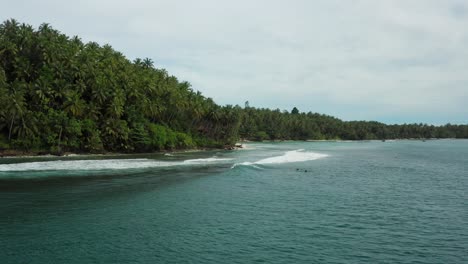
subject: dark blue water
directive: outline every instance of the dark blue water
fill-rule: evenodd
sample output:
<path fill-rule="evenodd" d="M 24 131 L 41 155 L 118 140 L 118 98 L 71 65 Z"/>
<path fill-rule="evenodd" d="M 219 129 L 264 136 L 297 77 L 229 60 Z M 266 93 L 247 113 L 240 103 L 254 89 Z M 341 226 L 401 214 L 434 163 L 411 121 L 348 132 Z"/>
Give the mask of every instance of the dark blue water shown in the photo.
<path fill-rule="evenodd" d="M 0 263 L 468 263 L 468 141 L 458 140 L 429 141 L 363 142 L 297 142 L 249 144 L 247 149 L 233 152 L 178 153 L 173 156 L 156 155 L 88 158 L 85 162 L 75 158 L 58 161 L 52 159 L 30 160 L 0 159 Z"/>

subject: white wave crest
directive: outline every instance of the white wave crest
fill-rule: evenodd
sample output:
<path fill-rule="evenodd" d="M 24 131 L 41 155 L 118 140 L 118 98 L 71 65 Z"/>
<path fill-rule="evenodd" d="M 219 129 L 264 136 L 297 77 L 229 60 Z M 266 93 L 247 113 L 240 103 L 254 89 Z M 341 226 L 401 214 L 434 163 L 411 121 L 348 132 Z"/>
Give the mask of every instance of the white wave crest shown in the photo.
<path fill-rule="evenodd" d="M 211 157 L 213 158 L 197 159 L 192 159 L 183 161 L 184 164 L 189 164 L 206 163 L 213 162 L 228 161 L 233 159 L 227 158 L 221 158 Z"/>
<path fill-rule="evenodd" d="M 302 149 L 298 149 L 300 150 L 289 151 L 284 154 L 284 155 L 272 157 L 260 160 L 254 163 L 257 164 L 279 164 L 283 163 L 302 162 L 307 161 L 314 160 L 327 157 L 329 155 L 325 154 L 318 153 L 312 152 L 307 152 Z"/>
<path fill-rule="evenodd" d="M 263 159 L 255 162 L 248 162 L 236 163 L 231 167 L 233 168 L 240 165 L 249 166 L 261 165 L 278 164 L 288 163 L 301 162 L 315 160 L 323 158 L 328 157 L 328 155 L 319 153 L 311 152 L 304 151 L 304 149 L 297 149 L 299 150 L 288 151 L 284 154 L 280 156 L 276 156 L 268 158 Z"/>
<path fill-rule="evenodd" d="M 64 170 L 68 171 L 73 170 L 112 170 L 135 169 L 147 168 L 164 167 L 187 165 L 203 165 L 211 163 L 217 163 L 226 161 L 232 159 L 218 158 L 207 158 L 203 159 L 193 159 L 181 161 L 161 161 L 150 159 L 116 159 L 94 160 L 73 160 L 65 161 L 61 160 L 40 162 L 30 162 L 10 164 L 4 164 L 0 165 L 0 172 L 17 171 L 47 171 Z"/>
<path fill-rule="evenodd" d="M 244 162 L 240 163 L 236 163 L 231 166 L 231 170 L 232 169 L 238 166 L 250 166 L 257 169 L 261 169 L 263 168 L 259 167 L 252 162 Z"/>

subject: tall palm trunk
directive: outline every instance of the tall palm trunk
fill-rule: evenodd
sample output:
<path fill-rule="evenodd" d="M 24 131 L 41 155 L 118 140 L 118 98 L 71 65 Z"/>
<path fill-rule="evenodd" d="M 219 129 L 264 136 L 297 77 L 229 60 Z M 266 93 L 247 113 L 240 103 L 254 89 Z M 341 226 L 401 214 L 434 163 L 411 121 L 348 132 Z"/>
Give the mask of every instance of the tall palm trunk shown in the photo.
<path fill-rule="evenodd" d="M 11 138 L 12 128 L 14 123 L 14 119 L 16 114 L 14 115 L 13 116 L 11 120 L 9 131 L 8 139 L 10 142 Z"/>

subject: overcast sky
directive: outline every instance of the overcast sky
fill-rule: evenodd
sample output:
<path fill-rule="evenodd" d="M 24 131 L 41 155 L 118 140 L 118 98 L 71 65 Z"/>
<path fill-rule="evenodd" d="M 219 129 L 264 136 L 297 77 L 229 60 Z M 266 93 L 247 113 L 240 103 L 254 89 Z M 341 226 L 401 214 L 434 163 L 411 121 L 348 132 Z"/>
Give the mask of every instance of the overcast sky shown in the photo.
<path fill-rule="evenodd" d="M 96 41 L 102 44 L 108 43 L 131 59 L 148 57 L 153 59 L 157 67 L 165 68 L 180 79 L 189 81 L 194 89 L 222 104 L 240 104 L 249 101 L 251 106 L 290 109 L 295 106 L 300 110 L 330 114 L 346 120 L 374 120 L 390 123 L 421 122 L 436 124 L 455 123 L 468 123 L 468 0 L 396 0 L 392 1 L 360 0 L 353 1 L 337 0 L 282 0 L 238 0 L 234 1 L 210 0 L 185 1 L 173 0 L 122 1 L 114 0 L 65 1 L 61 0 L 22 1 L 0 0 L 0 19 L 14 18 L 37 27 L 45 21 L 67 35 L 78 35 L 85 41 Z"/>

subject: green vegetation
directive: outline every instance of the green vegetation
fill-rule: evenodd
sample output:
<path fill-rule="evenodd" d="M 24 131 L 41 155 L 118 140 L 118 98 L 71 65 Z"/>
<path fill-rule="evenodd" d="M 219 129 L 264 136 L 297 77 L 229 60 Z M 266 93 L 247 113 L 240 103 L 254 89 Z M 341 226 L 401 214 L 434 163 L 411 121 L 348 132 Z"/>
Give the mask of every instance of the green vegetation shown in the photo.
<path fill-rule="evenodd" d="M 453 125 L 449 124 L 442 126 L 437 126 L 422 124 L 388 125 L 373 121 L 356 121 L 346 122 L 331 116 L 314 113 L 300 113 L 298 109 L 294 107 L 290 114 L 285 111 L 265 109 L 259 109 L 248 107 L 247 103 L 244 109 L 240 132 L 240 137 L 245 139 L 254 140 L 334 140 L 338 139 L 349 140 L 401 139 L 444 138 L 468 138 L 468 125 Z"/>
<path fill-rule="evenodd" d="M 44 23 L 36 31 L 29 25 L 19 24 L 14 20 L 9 20 L 0 25 L 0 148 L 52 152 L 72 151 L 81 152 L 100 152 L 104 151 L 137 152 L 200 147 L 221 147 L 235 143 L 242 110 L 238 107 L 216 105 L 213 101 L 192 90 L 189 83 L 180 81 L 162 69 L 156 69 L 151 59 L 136 59 L 133 63 L 107 45 L 101 46 L 93 42 L 84 44 L 78 37 L 69 38 Z"/>
<path fill-rule="evenodd" d="M 155 68 L 152 60 L 148 58 L 131 61 L 108 45 L 101 46 L 94 42 L 84 43 L 77 37 L 70 38 L 44 23 L 36 30 L 30 26 L 10 19 L 0 25 L 0 150 L 19 150 L 56 153 L 67 151 L 82 152 L 102 152 L 106 151 L 141 152 L 202 147 L 221 147 L 233 145 L 239 138 L 252 140 L 315 139 L 356 139 L 468 137 L 468 125 L 449 125 L 437 127 L 420 124 L 406 125 L 387 125 L 376 122 L 345 122 L 329 116 L 312 113 L 300 113 L 296 107 L 291 113 L 274 110 L 234 106 L 219 106 L 211 99 L 192 89 L 189 83 L 180 81 L 163 70 Z"/>

